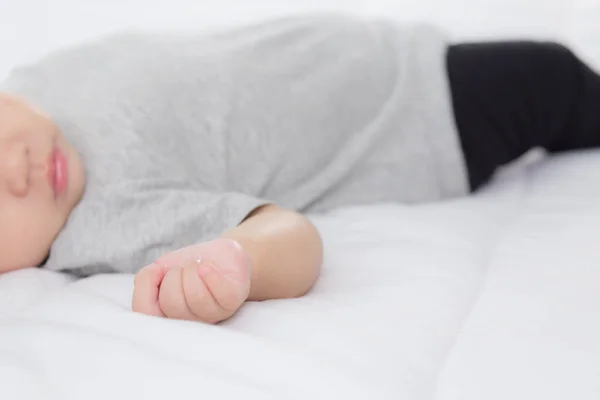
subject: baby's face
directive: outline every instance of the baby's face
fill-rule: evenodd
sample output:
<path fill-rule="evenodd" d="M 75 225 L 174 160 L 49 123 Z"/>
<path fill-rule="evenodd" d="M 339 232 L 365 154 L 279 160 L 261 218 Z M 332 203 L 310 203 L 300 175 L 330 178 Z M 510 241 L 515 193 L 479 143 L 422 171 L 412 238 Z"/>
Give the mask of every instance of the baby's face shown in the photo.
<path fill-rule="evenodd" d="M 72 210 L 81 198 L 84 188 L 85 176 L 81 161 L 74 149 L 68 144 L 56 125 L 46 116 L 25 102 L 6 94 L 0 93 L 0 273 L 38 265 L 46 258 L 52 243 L 63 226 Z"/>

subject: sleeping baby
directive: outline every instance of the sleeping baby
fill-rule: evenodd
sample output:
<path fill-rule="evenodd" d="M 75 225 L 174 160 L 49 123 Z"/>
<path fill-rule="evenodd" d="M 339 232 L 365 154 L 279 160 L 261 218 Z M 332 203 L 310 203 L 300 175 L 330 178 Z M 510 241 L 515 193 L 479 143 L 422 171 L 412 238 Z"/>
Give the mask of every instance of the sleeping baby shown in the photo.
<path fill-rule="evenodd" d="M 442 30 L 426 25 L 401 25 L 390 20 L 330 14 L 271 19 L 254 25 L 201 33 L 166 33 L 132 32 L 116 34 L 51 53 L 34 64 L 16 68 L 0 86 L 0 273 L 35 266 L 83 277 L 104 273 L 135 273 L 132 310 L 158 317 L 217 323 L 233 316 L 245 301 L 292 298 L 306 294 L 318 278 L 323 258 L 323 245 L 318 231 L 305 215 L 347 206 L 392 202 L 411 204 L 446 200 L 473 193 L 489 181 L 497 168 L 514 160 L 538 146 L 552 153 L 600 145 L 600 76 L 569 50 L 557 43 L 525 41 L 451 43 Z"/>

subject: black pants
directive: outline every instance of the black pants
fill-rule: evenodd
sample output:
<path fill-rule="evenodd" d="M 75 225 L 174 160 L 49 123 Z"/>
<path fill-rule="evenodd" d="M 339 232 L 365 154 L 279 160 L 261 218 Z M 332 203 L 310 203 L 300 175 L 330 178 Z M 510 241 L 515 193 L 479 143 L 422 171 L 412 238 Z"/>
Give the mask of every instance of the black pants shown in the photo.
<path fill-rule="evenodd" d="M 533 148 L 543 148 L 552 153 L 600 146 L 600 76 L 564 47 L 554 43 L 530 42 L 497 42 L 493 43 L 467 43 L 450 46 L 446 56 L 456 122 L 459 132 L 472 190 L 476 190 L 488 181 L 497 168 L 514 160 Z"/>

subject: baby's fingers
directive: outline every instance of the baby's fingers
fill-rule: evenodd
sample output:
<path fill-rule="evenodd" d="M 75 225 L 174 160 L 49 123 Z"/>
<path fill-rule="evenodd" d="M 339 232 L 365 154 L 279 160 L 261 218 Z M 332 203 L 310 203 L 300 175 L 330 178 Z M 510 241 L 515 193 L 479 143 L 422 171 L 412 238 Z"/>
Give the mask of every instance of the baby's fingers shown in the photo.
<path fill-rule="evenodd" d="M 161 286 L 159 294 L 159 304 L 166 317 L 173 319 L 196 321 L 196 317 L 189 307 L 183 289 L 183 268 L 171 268 L 168 271 Z"/>
<path fill-rule="evenodd" d="M 249 293 L 249 286 L 245 274 L 234 272 L 223 271 L 212 264 L 207 263 L 199 266 L 196 272 L 200 278 L 211 292 L 217 304 L 226 311 L 234 313 L 247 298 Z"/>
<path fill-rule="evenodd" d="M 229 316 L 217 302 L 215 298 L 215 291 L 211 288 L 203 281 L 198 273 L 198 269 L 201 265 L 192 265 L 183 269 L 183 292 L 185 296 L 188 307 L 196 316 L 199 320 L 210 323 L 215 323 L 220 321 Z"/>
<path fill-rule="evenodd" d="M 135 312 L 158 317 L 166 317 L 161 309 L 158 301 L 160 285 L 166 273 L 166 268 L 153 264 L 142 269 L 135 275 L 134 282 L 134 288 L 132 300 L 132 310 Z"/>

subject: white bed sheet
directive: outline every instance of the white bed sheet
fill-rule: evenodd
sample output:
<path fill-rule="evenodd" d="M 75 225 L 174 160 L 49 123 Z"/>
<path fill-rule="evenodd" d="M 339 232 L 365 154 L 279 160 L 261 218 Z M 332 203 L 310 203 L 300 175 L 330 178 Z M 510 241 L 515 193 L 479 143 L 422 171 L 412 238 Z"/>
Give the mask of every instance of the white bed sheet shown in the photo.
<path fill-rule="evenodd" d="M 346 209 L 313 218 L 323 232 L 327 253 L 324 273 L 313 292 L 303 299 L 247 304 L 233 320 L 219 326 L 155 319 L 129 312 L 132 279 L 128 276 L 100 276 L 76 282 L 46 271 L 24 271 L 0 277 L 0 394 L 7 399 L 35 398 L 46 399 L 168 398 L 255 399 L 466 399 L 600 399 L 600 244 L 600 153 L 569 154 L 504 176 L 477 197 L 444 204 L 413 207 L 390 205 Z"/>
<path fill-rule="evenodd" d="M 327 250 L 324 273 L 311 295 L 297 300 L 248 304 L 232 321 L 216 326 L 160 320 L 132 314 L 129 309 L 133 278 L 126 276 L 100 276 L 75 282 L 63 276 L 36 269 L 0 276 L 0 399 L 210 398 L 215 399 L 429 399 L 434 400 L 551 399 L 600 399 L 600 244 L 600 152 L 570 154 L 505 175 L 478 197 L 442 204 L 414 207 L 387 205 L 340 210 L 314 219 L 323 232 Z M 390 15 L 404 20 L 425 19 L 443 24 L 458 37 L 529 36 L 561 38 L 575 47 L 586 58 L 600 66 L 600 4 L 594 0 L 548 0 L 375 1 L 220 1 L 218 6 L 204 1 L 176 0 L 161 3 L 129 0 L 84 3 L 71 0 L 26 0 L 18 2 L 0 1 L 0 77 L 14 64 L 30 60 L 50 49 L 126 26 L 172 26 L 219 25 L 298 10 L 341 9 Z"/>

